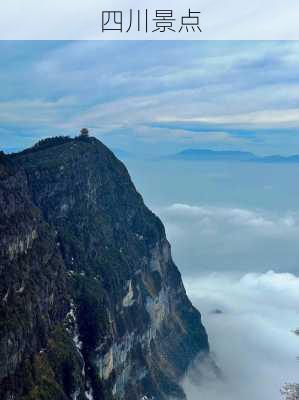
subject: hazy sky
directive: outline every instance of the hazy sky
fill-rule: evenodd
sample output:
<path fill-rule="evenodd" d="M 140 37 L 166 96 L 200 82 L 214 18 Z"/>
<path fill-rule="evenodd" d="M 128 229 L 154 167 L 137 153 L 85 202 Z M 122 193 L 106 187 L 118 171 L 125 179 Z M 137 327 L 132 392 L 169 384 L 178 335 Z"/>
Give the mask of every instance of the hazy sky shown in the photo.
<path fill-rule="evenodd" d="M 65 134 L 75 135 L 82 126 L 90 127 L 92 132 L 113 147 L 121 148 L 140 155 L 164 154 L 186 148 L 193 147 L 252 150 L 260 154 L 281 153 L 286 154 L 299 153 L 299 136 L 298 132 L 299 112 L 299 42 L 116 42 L 29 42 L 1 42 L 0 95 L 1 145 L 7 148 L 28 146 L 40 138 L 50 135 Z"/>

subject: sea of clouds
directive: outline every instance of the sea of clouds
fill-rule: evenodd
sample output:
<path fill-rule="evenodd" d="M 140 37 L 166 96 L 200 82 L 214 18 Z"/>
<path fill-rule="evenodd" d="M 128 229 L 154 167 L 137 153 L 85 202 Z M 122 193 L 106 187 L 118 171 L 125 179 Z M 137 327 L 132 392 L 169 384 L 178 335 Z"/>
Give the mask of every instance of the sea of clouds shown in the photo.
<path fill-rule="evenodd" d="M 160 208 L 158 212 L 166 226 L 167 234 L 173 247 L 173 255 L 184 276 L 195 275 L 204 271 L 227 270 L 250 272 L 265 272 L 269 270 L 293 272 L 298 270 L 299 248 L 298 244 L 299 232 L 299 214 L 295 212 L 274 213 L 264 210 L 227 207 L 208 206 L 204 205 L 173 204 L 167 207 Z"/>
<path fill-rule="evenodd" d="M 298 381 L 299 365 L 296 358 L 299 354 L 299 337 L 294 334 L 294 330 L 299 326 L 299 278 L 295 273 L 284 270 L 284 256 L 294 259 L 294 271 L 298 257 L 299 220 L 295 213 L 275 215 L 262 210 L 251 210 L 225 207 L 193 206 L 182 204 L 174 204 L 158 211 L 166 226 L 167 233 L 173 248 L 174 257 L 180 267 L 188 294 L 196 307 L 201 311 L 203 322 L 208 332 L 213 362 L 219 367 L 220 373 L 216 373 L 210 361 L 198 362 L 185 379 L 184 386 L 189 400 L 278 400 L 282 398 L 280 391 L 285 383 Z"/>
<path fill-rule="evenodd" d="M 232 274 L 215 273 L 201 276 L 196 279 L 185 280 L 187 290 L 194 304 L 201 310 L 204 324 L 208 332 L 212 352 L 212 356 L 222 373 L 221 377 L 214 374 L 208 364 L 199 364 L 186 380 L 184 384 L 189 400 L 205 399 L 210 400 L 248 400 L 281 399 L 280 390 L 286 382 L 297 382 L 299 367 L 296 357 L 299 353 L 299 339 L 293 332 L 297 327 L 299 323 L 298 307 L 299 303 L 299 278 L 290 273 L 277 273 L 270 271 L 266 273 L 250 273 L 239 276 Z M 223 314 L 215 313 L 215 310 L 221 311 Z"/>

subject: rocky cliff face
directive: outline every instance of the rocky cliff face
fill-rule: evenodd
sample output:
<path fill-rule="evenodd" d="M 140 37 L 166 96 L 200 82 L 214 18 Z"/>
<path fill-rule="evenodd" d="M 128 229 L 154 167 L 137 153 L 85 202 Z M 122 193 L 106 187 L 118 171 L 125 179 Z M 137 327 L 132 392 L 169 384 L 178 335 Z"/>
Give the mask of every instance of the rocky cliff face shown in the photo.
<path fill-rule="evenodd" d="M 127 400 L 185 398 L 178 382 L 199 352 L 208 352 L 208 340 L 198 312 L 188 300 L 178 271 L 171 257 L 170 247 L 161 221 L 147 209 L 132 183 L 125 167 L 101 142 L 93 138 L 49 140 L 25 152 L 0 160 L 1 254 L 0 313 L 0 380 L 3 399 L 64 399 Z"/>
<path fill-rule="evenodd" d="M 64 263 L 61 255 L 57 248 L 53 231 L 43 218 L 40 211 L 32 202 L 25 172 L 21 169 L 17 168 L 2 155 L 0 161 L 0 398 L 6 400 L 34 398 L 41 399 L 48 383 L 53 387 L 47 391 L 56 399 L 66 399 L 68 395 L 61 390 L 54 373 L 60 374 L 61 384 L 64 376 L 55 370 L 58 365 L 53 361 L 53 368 L 47 365 L 43 350 L 50 345 L 49 340 L 55 338 L 56 344 L 65 330 L 64 324 L 65 316 L 69 308 L 69 298 Z M 74 347 L 71 340 L 66 337 L 65 347 L 69 346 L 69 356 L 72 361 L 72 367 L 67 371 L 71 376 L 80 364 L 79 358 L 74 351 Z M 43 376 L 44 382 L 39 385 L 39 381 Z M 62 359 L 61 365 L 65 364 Z"/>

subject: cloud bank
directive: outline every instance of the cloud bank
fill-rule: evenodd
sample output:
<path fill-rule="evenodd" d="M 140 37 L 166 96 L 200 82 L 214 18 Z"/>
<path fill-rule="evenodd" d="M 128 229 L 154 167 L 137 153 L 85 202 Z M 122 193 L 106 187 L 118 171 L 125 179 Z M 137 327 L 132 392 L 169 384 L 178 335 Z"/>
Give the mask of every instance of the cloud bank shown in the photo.
<path fill-rule="evenodd" d="M 222 373 L 221 378 L 215 376 L 207 364 L 201 364 L 192 370 L 184 382 L 184 386 L 189 400 L 205 399 L 210 400 L 263 400 L 267 399 L 278 400 L 282 398 L 280 390 L 286 382 L 296 382 L 298 378 L 298 364 L 297 360 L 299 339 L 292 331 L 297 328 L 299 321 L 298 315 L 299 293 L 299 278 L 292 274 L 269 271 L 265 273 L 249 273 L 241 275 L 216 273 L 199 276 L 195 279 L 186 279 L 185 283 L 189 294 L 194 303 L 202 312 L 204 323 L 208 331 L 213 356 Z M 214 313 L 215 308 L 223 313 Z"/>
<path fill-rule="evenodd" d="M 199 273 L 206 271 L 234 270 L 239 271 L 265 271 L 272 269 L 279 271 L 298 271 L 299 250 L 297 245 L 299 234 L 299 214 L 294 212 L 271 212 L 264 210 L 257 210 L 241 208 L 208 206 L 194 206 L 186 204 L 174 204 L 170 206 L 158 209 L 158 213 L 164 221 L 169 239 L 173 246 L 174 258 L 182 268 L 183 273 L 195 276 Z"/>
<path fill-rule="evenodd" d="M 173 204 L 158 211 L 166 225 L 167 233 L 171 243 L 174 257 L 181 269 L 187 291 L 194 305 L 201 311 L 203 322 L 208 332 L 213 360 L 222 372 L 218 375 L 210 361 L 195 363 L 183 383 L 188 400 L 206 399 L 211 400 L 282 400 L 281 388 L 287 383 L 297 382 L 299 369 L 297 358 L 299 354 L 299 338 L 293 332 L 299 325 L 299 277 L 289 272 L 290 264 L 289 257 L 293 259 L 293 269 L 298 271 L 298 253 L 299 221 L 298 214 L 285 212 L 272 212 L 261 209 L 250 209 L 238 207 L 177 204 Z M 275 271 L 268 268 L 272 263 L 276 266 Z"/>

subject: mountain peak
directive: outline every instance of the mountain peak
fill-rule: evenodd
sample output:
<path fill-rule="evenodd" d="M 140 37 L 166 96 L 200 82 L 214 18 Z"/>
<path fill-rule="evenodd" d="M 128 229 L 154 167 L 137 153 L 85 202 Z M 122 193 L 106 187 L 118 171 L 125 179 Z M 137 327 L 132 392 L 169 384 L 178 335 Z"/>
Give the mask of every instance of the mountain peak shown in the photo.
<path fill-rule="evenodd" d="M 0 258 L 0 297 L 6 300 L 0 304 L 0 311 L 8 316 L 18 315 L 16 321 L 0 334 L 0 397 L 4 399 L 42 398 L 46 400 L 73 398 L 84 400 L 88 398 L 101 399 L 139 400 L 143 397 L 165 400 L 169 397 L 185 399 L 185 395 L 179 383 L 194 358 L 201 352 L 208 354 L 209 348 L 207 335 L 201 321 L 200 313 L 194 308 L 187 297 L 179 272 L 171 257 L 171 252 L 162 222 L 145 206 L 142 198 L 135 188 L 125 167 L 104 144 L 92 137 L 46 139 L 29 149 L 7 157 L 15 167 L 10 177 L 4 177 L 0 190 L 0 199 L 14 199 L 9 208 L 6 203 L 0 204 L 2 214 L 10 210 L 11 215 L 1 221 L 4 252 Z M 12 334 L 15 338 L 9 350 L 6 345 Z"/>

